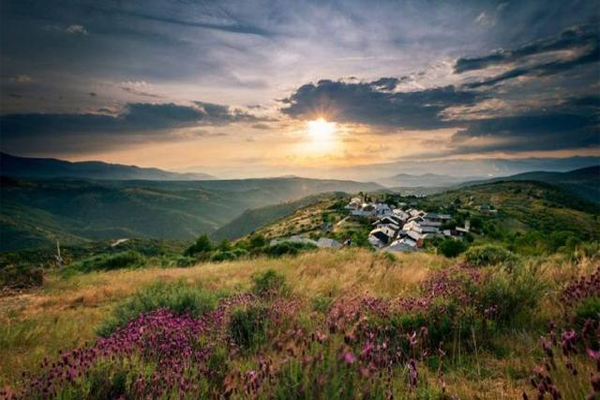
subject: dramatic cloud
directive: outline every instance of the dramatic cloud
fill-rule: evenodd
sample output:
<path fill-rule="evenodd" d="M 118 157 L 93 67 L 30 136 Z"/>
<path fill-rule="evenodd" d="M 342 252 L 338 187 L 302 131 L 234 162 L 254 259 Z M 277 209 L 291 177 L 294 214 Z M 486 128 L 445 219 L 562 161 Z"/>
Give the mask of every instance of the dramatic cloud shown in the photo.
<path fill-rule="evenodd" d="M 475 58 L 458 58 L 454 66 L 454 72 L 459 74 L 482 71 L 492 67 L 506 69 L 504 73 L 472 82 L 472 75 L 452 85 L 405 91 L 398 85 L 407 78 L 385 77 L 369 82 L 321 80 L 316 84 L 304 84 L 283 100 L 284 106 L 281 111 L 291 117 L 305 120 L 323 116 L 336 121 L 387 127 L 373 131 L 385 134 L 398 133 L 404 130 L 421 130 L 425 139 L 427 130 L 452 127 L 456 132 L 447 144 L 435 154 L 427 152 L 426 157 L 441 157 L 449 155 L 492 152 L 517 153 L 527 151 L 545 151 L 600 148 L 600 99 L 595 88 L 588 83 L 600 81 L 600 37 L 597 25 L 583 25 L 568 29 L 556 36 L 534 41 L 512 50 L 497 51 L 489 55 Z M 502 85 L 503 81 L 529 75 L 529 80 L 517 86 Z M 564 73 L 576 67 L 584 68 L 577 74 Z"/>
<path fill-rule="evenodd" d="M 459 58 L 456 62 L 454 67 L 455 73 L 461 73 L 467 71 L 483 69 L 491 66 L 508 64 L 520 61 L 527 57 L 538 55 L 545 53 L 578 49 L 588 47 L 593 49 L 598 47 L 599 39 L 599 29 L 597 23 L 569 28 L 556 37 L 544 38 L 522 46 L 514 50 L 500 50 L 486 56 L 470 58 Z"/>
<path fill-rule="evenodd" d="M 240 165 L 242 159 L 255 158 L 269 167 L 290 163 L 305 166 L 346 163 L 353 168 L 364 163 L 385 163 L 429 152 L 429 157 L 509 157 L 590 155 L 600 153 L 598 128 L 600 77 L 600 28 L 597 2 L 586 0 L 532 2 L 503 0 L 424 2 L 410 0 L 348 1 L 227 0 L 219 1 L 131 0 L 61 0 L 60 7 L 49 1 L 3 0 L 0 16 L 0 132 L 2 151 L 83 159 L 90 157 L 118 162 L 163 162 L 162 167 L 184 168 L 193 165 Z M 305 121 L 320 117 L 339 123 L 331 147 L 317 156 Z"/>
<path fill-rule="evenodd" d="M 514 153 L 526 151 L 554 150 L 580 148 L 598 147 L 600 130 L 598 128 L 599 121 L 596 115 L 557 114 L 528 115 L 471 121 L 468 128 L 454 135 L 452 144 L 465 146 L 452 152 L 453 154 L 464 153 L 470 153 L 480 151 L 500 151 Z M 470 146 L 464 142 L 473 138 L 491 138 L 497 141 L 489 144 Z"/>
<path fill-rule="evenodd" d="M 459 58 L 456 62 L 454 69 L 456 73 L 479 70 L 494 66 L 509 65 L 514 66 L 507 71 L 495 76 L 477 82 L 467 83 L 465 87 L 474 88 L 494 85 L 501 82 L 523 76 L 544 76 L 562 73 L 577 67 L 592 63 L 597 63 L 600 59 L 600 29 L 598 24 L 591 24 L 568 29 L 558 36 L 536 41 L 523 46 L 515 50 L 501 50 L 485 57 L 473 58 Z"/>
<path fill-rule="evenodd" d="M 150 140 L 172 140 L 179 139 L 172 132 L 177 129 L 205 126 L 217 126 L 246 121 L 260 121 L 257 117 L 226 106 L 208 103 L 196 102 L 194 106 L 186 106 L 169 103 L 165 104 L 133 103 L 127 104 L 121 112 L 115 115 L 99 114 L 12 114 L 0 116 L 0 126 L 3 148 L 15 152 L 25 151 L 34 147 L 54 146 L 60 148 L 85 151 L 119 147 L 122 143 L 129 145 Z M 203 131 L 198 131 L 200 136 L 204 135 Z"/>
<path fill-rule="evenodd" d="M 292 117 L 302 119 L 313 119 L 319 116 L 324 116 L 338 122 L 346 122 L 394 127 L 400 129 L 435 129 L 449 126 L 448 122 L 442 119 L 440 113 L 445 109 L 452 106 L 460 106 L 471 105 L 485 96 L 475 91 L 463 91 L 450 86 L 410 92 L 390 92 L 399 80 L 392 78 L 383 78 L 369 83 L 349 83 L 340 81 L 322 80 L 315 84 L 307 84 L 300 87 L 289 97 L 282 101 L 288 106 L 283 108 L 282 112 Z"/>

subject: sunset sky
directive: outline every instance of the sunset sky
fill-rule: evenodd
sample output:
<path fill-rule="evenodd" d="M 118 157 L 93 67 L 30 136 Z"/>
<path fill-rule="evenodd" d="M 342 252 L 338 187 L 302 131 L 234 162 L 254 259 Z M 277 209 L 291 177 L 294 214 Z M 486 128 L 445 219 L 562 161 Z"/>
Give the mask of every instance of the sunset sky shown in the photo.
<path fill-rule="evenodd" d="M 600 160 L 600 13 L 597 1 L 203 1 L 109 1 L 103 0 L 53 1 L 1 0 L 0 41 L 0 146 L 8 154 L 133 164 L 186 172 L 204 172 L 220 177 L 274 176 L 288 174 L 319 177 L 371 178 L 378 175 L 433 172 L 472 175 L 500 174 L 502 165 L 530 165 L 532 169 L 548 165 L 575 166 Z M 501 160 L 518 158 L 511 164 Z"/>

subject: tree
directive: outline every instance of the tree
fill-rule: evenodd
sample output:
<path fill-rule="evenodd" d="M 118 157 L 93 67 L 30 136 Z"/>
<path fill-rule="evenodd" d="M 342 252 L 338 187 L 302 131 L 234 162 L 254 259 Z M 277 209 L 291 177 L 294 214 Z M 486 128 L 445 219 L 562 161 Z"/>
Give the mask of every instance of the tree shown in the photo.
<path fill-rule="evenodd" d="M 207 253 L 212 251 L 213 247 L 210 239 L 207 234 L 203 234 L 197 238 L 194 244 L 193 244 L 185 250 L 185 255 L 192 256 L 201 253 Z"/>
<path fill-rule="evenodd" d="M 219 244 L 217 247 L 217 249 L 224 252 L 229 251 L 233 248 L 232 247 L 231 243 L 228 239 L 224 238 Z"/>
<path fill-rule="evenodd" d="M 267 242 L 264 236 L 259 234 L 254 234 L 250 237 L 249 241 L 249 245 L 251 249 L 254 249 L 261 248 L 267 245 Z"/>

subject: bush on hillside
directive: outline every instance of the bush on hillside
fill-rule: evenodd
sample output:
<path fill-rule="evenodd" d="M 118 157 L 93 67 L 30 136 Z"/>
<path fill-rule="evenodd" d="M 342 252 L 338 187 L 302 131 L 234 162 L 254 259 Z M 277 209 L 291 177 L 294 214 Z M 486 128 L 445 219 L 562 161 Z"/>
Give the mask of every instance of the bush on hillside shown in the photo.
<path fill-rule="evenodd" d="M 268 243 L 266 239 L 263 235 L 257 234 L 252 234 L 249 239 L 248 244 L 249 249 L 259 249 L 264 247 L 268 245 Z"/>
<path fill-rule="evenodd" d="M 280 294 L 284 293 L 287 289 L 285 282 L 285 278 L 283 275 L 272 269 L 267 270 L 267 271 L 253 275 L 252 278 L 253 283 L 252 292 L 257 295 L 262 296 L 274 294 Z"/>
<path fill-rule="evenodd" d="M 73 263 L 65 268 L 64 273 L 75 272 L 82 272 L 86 273 L 94 271 L 105 271 L 128 268 L 138 268 L 142 266 L 146 263 L 146 257 L 135 251 L 126 251 L 113 254 L 103 254 L 95 256 Z"/>
<path fill-rule="evenodd" d="M 168 283 L 160 282 L 139 291 L 127 299 L 116 308 L 111 317 L 106 320 L 96 332 L 105 338 L 118 328 L 125 325 L 130 321 L 136 318 L 140 315 L 162 308 L 168 309 L 180 314 L 187 313 L 196 316 L 204 314 L 214 309 L 218 301 L 225 294 L 218 292 L 210 292 L 195 286 L 192 286 L 183 281 L 179 281 Z"/>
<path fill-rule="evenodd" d="M 266 331 L 268 319 L 268 308 L 263 305 L 253 305 L 247 307 L 235 309 L 232 313 L 228 328 L 229 333 L 236 344 L 242 348 L 247 349 L 255 348 L 266 341 Z"/>
<path fill-rule="evenodd" d="M 308 251 L 315 250 L 317 247 L 311 244 L 303 243 L 283 242 L 266 248 L 266 252 L 269 256 L 276 257 L 287 255 L 296 255 L 304 251 Z"/>
<path fill-rule="evenodd" d="M 238 258 L 236 253 L 233 251 L 227 251 L 217 250 L 211 254 L 210 259 L 211 262 L 216 262 L 229 261 L 234 260 Z"/>
<path fill-rule="evenodd" d="M 494 320 L 498 329 L 503 329 L 523 325 L 532 324 L 532 320 L 546 287 L 545 283 L 539 279 L 539 270 L 535 267 L 519 265 L 508 270 L 502 269 L 492 271 L 476 289 L 476 297 L 481 309 L 488 313 L 489 317 Z"/>
<path fill-rule="evenodd" d="M 16 289 L 24 289 L 43 286 L 44 273 L 42 268 L 28 265 L 19 264 L 17 265 L 8 265 L 0 268 L 0 290 L 5 289 L 15 290 Z"/>
<path fill-rule="evenodd" d="M 193 244 L 185 250 L 184 255 L 189 256 L 195 256 L 204 254 L 209 253 L 214 248 L 209 237 L 207 234 L 202 234 L 204 235 L 199 236 L 195 243 Z"/>
<path fill-rule="evenodd" d="M 228 239 L 224 238 L 226 239 L 222 239 L 216 247 L 216 250 L 224 252 L 227 252 L 232 250 L 232 246 L 231 242 Z"/>
<path fill-rule="evenodd" d="M 462 253 L 467 249 L 467 245 L 463 241 L 452 239 L 445 239 L 439 244 L 438 248 L 441 253 L 445 256 L 450 258 L 458 256 Z"/>
<path fill-rule="evenodd" d="M 190 267 L 194 265 L 196 260 L 192 257 L 186 256 L 179 255 L 181 256 L 174 257 L 176 258 L 173 261 L 174 265 L 178 267 Z"/>
<path fill-rule="evenodd" d="M 581 303 L 577 305 L 574 311 L 575 321 L 579 327 L 583 327 L 586 320 L 600 320 L 600 297 L 596 296 L 590 297 L 584 299 Z"/>
<path fill-rule="evenodd" d="M 488 245 L 475 246 L 468 249 L 465 254 L 465 260 L 468 265 L 479 267 L 491 265 L 496 265 L 502 263 L 510 263 L 515 261 L 515 255 L 511 252 L 503 247 L 496 245 L 486 244 Z"/>

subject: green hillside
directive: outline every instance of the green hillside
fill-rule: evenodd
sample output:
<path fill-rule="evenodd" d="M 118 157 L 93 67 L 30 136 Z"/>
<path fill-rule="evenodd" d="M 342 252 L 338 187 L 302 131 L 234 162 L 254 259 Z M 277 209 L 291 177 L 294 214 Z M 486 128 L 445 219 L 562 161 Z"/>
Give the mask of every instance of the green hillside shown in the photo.
<path fill-rule="evenodd" d="M 542 232 L 567 231 L 588 237 L 600 237 L 599 215 L 600 211 L 600 206 L 580 198 L 556 186 L 540 182 L 524 182 L 501 182 L 472 186 L 449 191 L 428 197 L 423 203 L 429 207 L 454 208 L 472 212 L 476 215 L 480 214 L 479 210 L 481 205 L 488 205 L 499 211 L 493 217 L 504 233 L 533 230 Z"/>
<path fill-rule="evenodd" d="M 592 167 L 584 168 L 566 172 L 551 172 L 541 171 L 531 172 L 505 177 L 501 177 L 483 181 L 473 181 L 464 183 L 460 186 L 468 186 L 477 184 L 512 181 L 536 181 L 548 183 L 558 186 L 589 201 L 600 203 L 600 166 L 594 166 Z"/>
<path fill-rule="evenodd" d="M 212 240 L 218 240 L 225 239 L 234 240 L 249 234 L 269 224 L 278 219 L 292 214 L 298 210 L 311 205 L 327 200 L 346 197 L 343 193 L 328 193 L 306 197 L 299 200 L 293 201 L 247 210 L 241 215 L 232 221 L 220 228 L 211 235 Z"/>
<path fill-rule="evenodd" d="M 3 177 L 0 183 L 0 193 L 2 204 L 0 215 L 1 250 L 54 245 L 56 239 L 70 243 L 81 243 L 92 240 L 115 239 L 126 237 L 164 238 L 190 240 L 202 232 L 211 233 L 241 215 L 245 210 L 298 199 L 319 193 L 337 191 L 354 192 L 381 188 L 377 184 L 330 180 L 319 180 L 296 178 L 177 182 L 145 181 L 32 180 L 18 180 Z"/>
<path fill-rule="evenodd" d="M 560 251 L 559 247 L 566 246 L 572 249 L 581 242 L 592 242 L 600 240 L 600 206 L 585 200 L 558 187 L 540 182 L 498 182 L 456 189 L 425 197 L 403 196 L 377 191 L 368 193 L 373 200 L 377 198 L 392 204 L 407 203 L 427 211 L 452 214 L 451 226 L 463 226 L 467 219 L 473 224 L 469 241 L 476 245 L 492 242 L 505 246 L 516 252 L 526 254 L 545 254 Z M 346 218 L 348 212 L 337 204 L 345 205 L 343 201 L 323 201 L 292 211 L 255 231 L 269 239 L 279 237 L 301 234 L 316 238 L 324 236 L 342 241 L 351 238 L 353 242 L 369 247 L 366 237 L 372 228 L 371 221 Z M 325 231 L 322 226 L 326 220 L 330 227 Z"/>

